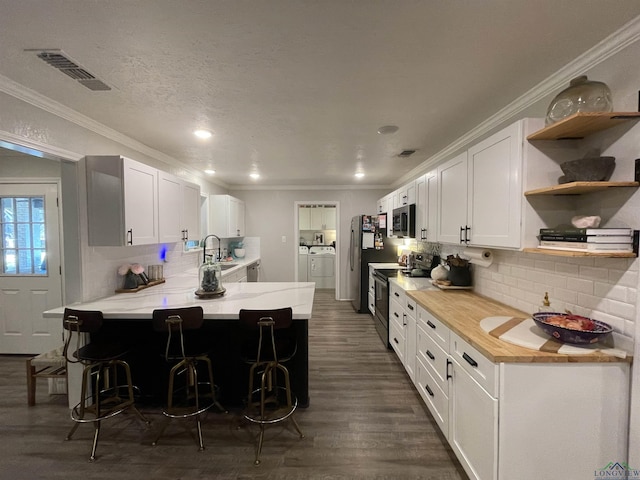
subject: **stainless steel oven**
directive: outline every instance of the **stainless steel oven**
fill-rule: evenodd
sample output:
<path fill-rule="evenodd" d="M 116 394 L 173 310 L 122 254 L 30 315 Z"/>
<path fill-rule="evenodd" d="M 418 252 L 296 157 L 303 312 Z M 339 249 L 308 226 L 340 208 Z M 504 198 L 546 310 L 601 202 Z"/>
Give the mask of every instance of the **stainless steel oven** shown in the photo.
<path fill-rule="evenodd" d="M 389 341 L 389 325 L 388 321 L 389 313 L 389 296 L 388 277 L 397 274 L 397 269 L 377 269 L 374 271 L 375 291 L 375 306 L 374 323 L 377 331 L 386 348 L 390 348 Z"/>

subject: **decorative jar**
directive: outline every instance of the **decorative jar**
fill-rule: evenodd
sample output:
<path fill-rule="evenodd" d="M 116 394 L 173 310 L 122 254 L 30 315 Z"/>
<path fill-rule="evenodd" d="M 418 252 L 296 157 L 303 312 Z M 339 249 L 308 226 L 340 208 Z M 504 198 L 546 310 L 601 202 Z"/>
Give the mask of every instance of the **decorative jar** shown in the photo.
<path fill-rule="evenodd" d="M 613 105 L 611 92 L 608 86 L 602 82 L 589 80 L 585 75 L 572 79 L 569 87 L 562 91 L 556 96 L 548 107 L 545 122 L 546 125 L 550 125 L 578 112 L 609 112 L 613 111 Z"/>
<path fill-rule="evenodd" d="M 210 294 L 219 292 L 223 290 L 222 285 L 222 277 L 220 265 L 218 263 L 212 262 L 211 258 L 209 258 L 199 267 L 199 293 Z"/>

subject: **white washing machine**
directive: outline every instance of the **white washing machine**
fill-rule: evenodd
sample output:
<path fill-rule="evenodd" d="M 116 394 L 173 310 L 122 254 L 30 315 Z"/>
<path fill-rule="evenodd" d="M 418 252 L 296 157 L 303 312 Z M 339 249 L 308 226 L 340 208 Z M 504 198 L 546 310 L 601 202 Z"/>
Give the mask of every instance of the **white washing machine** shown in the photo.
<path fill-rule="evenodd" d="M 331 246 L 313 246 L 309 248 L 307 274 L 308 281 L 316 283 L 316 288 L 335 288 L 335 248 Z"/>

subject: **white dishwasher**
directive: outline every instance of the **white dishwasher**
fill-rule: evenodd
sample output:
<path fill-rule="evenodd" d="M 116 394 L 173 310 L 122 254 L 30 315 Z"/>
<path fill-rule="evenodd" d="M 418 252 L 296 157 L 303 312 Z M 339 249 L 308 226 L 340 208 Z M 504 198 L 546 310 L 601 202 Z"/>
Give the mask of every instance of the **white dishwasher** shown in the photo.
<path fill-rule="evenodd" d="M 308 263 L 308 268 L 307 277 L 309 282 L 315 282 L 317 288 L 327 289 L 331 288 L 335 288 L 335 249 L 331 246 L 313 246 L 309 248 Z"/>

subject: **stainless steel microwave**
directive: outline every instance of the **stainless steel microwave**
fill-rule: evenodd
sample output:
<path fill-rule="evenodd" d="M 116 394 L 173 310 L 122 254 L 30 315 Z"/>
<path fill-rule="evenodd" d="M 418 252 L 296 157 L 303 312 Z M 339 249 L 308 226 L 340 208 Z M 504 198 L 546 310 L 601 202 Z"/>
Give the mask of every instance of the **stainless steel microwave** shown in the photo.
<path fill-rule="evenodd" d="M 393 209 L 392 218 L 392 229 L 394 237 L 403 238 L 415 238 L 415 225 L 416 207 L 414 203 Z"/>

